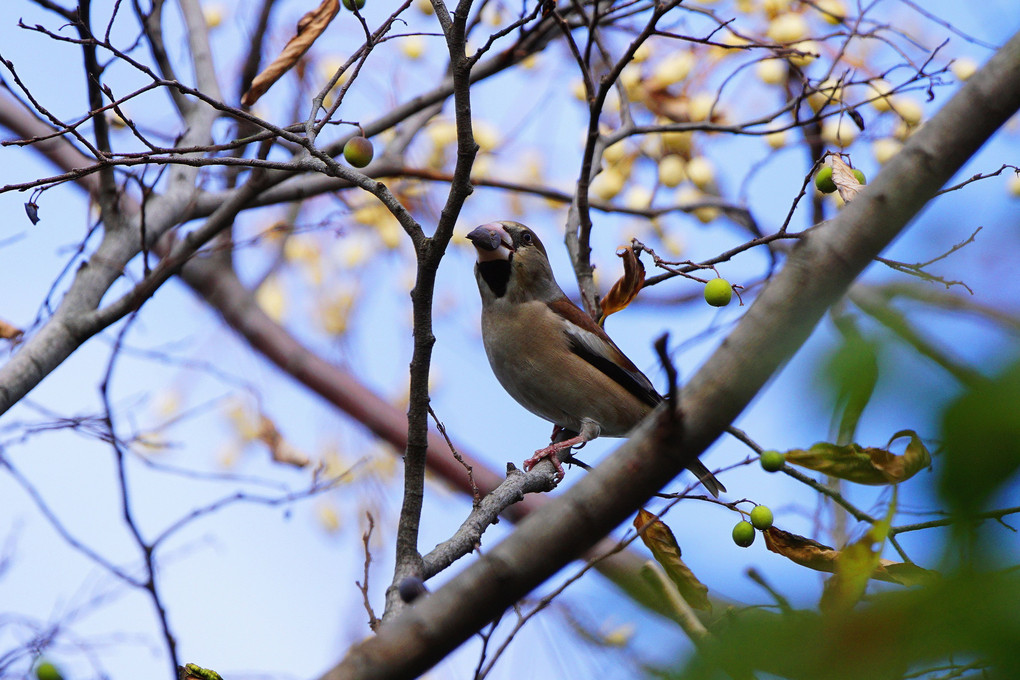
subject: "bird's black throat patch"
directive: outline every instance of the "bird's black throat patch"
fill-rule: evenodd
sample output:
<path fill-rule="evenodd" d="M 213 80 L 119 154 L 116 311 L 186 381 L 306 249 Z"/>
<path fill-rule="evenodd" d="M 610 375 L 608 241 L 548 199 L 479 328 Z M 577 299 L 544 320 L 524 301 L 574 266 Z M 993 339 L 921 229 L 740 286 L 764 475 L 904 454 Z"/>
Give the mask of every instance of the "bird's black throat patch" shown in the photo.
<path fill-rule="evenodd" d="M 497 298 L 502 297 L 506 292 L 511 272 L 511 262 L 508 260 L 497 259 L 477 263 L 478 270 L 482 278 L 486 283 Z"/>

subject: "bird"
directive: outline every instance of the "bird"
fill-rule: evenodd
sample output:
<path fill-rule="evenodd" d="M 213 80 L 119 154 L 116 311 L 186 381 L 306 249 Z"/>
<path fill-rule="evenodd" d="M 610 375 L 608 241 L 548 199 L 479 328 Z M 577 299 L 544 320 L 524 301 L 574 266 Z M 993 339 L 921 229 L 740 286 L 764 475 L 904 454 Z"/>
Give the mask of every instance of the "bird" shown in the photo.
<path fill-rule="evenodd" d="M 506 220 L 485 223 L 466 234 L 478 253 L 474 271 L 482 301 L 481 326 L 483 343 L 490 366 L 503 388 L 524 408 L 554 425 L 551 443 L 523 462 L 526 472 L 543 459 L 551 459 L 560 482 L 565 474 L 557 454 L 581 446 L 598 437 L 625 437 L 664 399 L 649 380 L 619 348 L 592 318 L 569 300 L 556 281 L 546 250 L 535 231 L 520 223 Z M 686 466 L 716 498 L 725 488 L 697 458 Z"/>

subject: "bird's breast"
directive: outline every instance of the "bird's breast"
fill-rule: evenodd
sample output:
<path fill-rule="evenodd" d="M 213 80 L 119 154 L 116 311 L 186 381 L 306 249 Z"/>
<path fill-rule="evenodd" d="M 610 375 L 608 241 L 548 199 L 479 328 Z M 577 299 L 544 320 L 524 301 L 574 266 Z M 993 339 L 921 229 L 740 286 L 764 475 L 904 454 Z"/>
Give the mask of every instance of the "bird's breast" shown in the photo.
<path fill-rule="evenodd" d="M 497 300 L 483 309 L 482 320 L 483 341 L 492 370 L 503 387 L 517 402 L 536 415 L 570 430 L 579 431 L 584 420 L 590 420 L 600 424 L 601 436 L 618 437 L 627 435 L 649 411 L 650 407 L 641 402 L 620 385 L 571 350 L 568 337 L 564 331 L 565 319 L 553 313 L 542 301 L 511 304 Z"/>

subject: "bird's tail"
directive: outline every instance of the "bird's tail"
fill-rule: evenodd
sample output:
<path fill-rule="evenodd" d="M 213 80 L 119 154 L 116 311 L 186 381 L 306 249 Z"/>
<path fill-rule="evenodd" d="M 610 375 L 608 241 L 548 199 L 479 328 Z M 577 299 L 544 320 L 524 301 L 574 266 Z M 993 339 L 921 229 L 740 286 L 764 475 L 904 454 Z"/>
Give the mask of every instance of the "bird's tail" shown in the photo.
<path fill-rule="evenodd" d="M 687 464 L 687 469 L 697 476 L 703 485 L 714 497 L 718 497 L 721 493 L 727 490 L 721 483 L 700 460 L 695 460 Z"/>

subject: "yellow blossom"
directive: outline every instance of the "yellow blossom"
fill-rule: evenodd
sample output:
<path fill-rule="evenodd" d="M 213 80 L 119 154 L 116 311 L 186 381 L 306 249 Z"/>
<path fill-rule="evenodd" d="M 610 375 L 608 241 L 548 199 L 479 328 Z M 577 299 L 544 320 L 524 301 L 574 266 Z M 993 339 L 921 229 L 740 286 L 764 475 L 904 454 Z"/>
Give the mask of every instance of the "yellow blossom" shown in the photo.
<path fill-rule="evenodd" d="M 277 322 L 282 321 L 286 311 L 286 296 L 283 286 L 278 277 L 274 275 L 267 278 L 259 287 L 255 293 L 255 299 L 260 308 L 272 319 Z"/>

